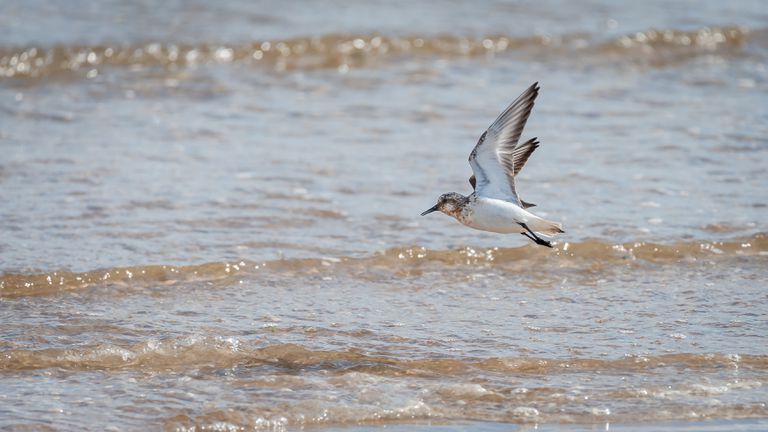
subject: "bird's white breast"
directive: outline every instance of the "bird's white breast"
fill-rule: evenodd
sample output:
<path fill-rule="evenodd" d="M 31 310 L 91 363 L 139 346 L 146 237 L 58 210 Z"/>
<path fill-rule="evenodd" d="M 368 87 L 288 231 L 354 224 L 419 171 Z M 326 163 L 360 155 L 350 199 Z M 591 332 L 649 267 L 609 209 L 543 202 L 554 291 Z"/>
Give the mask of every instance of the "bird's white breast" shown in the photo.
<path fill-rule="evenodd" d="M 514 204 L 501 200 L 491 198 L 475 197 L 470 201 L 466 212 L 462 212 L 464 217 L 459 217 L 458 220 L 469 227 L 480 230 L 501 233 L 522 233 L 524 230 L 519 223 L 527 223 L 531 214 Z"/>

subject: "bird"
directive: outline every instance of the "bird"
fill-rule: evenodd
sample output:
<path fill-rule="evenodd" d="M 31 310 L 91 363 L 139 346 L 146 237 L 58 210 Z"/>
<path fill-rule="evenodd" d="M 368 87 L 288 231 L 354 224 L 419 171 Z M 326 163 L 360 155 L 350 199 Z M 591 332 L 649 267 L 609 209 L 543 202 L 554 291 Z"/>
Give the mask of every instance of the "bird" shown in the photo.
<path fill-rule="evenodd" d="M 519 233 L 539 245 L 552 248 L 552 243 L 539 236 L 551 237 L 564 232 L 561 223 L 546 220 L 528 211 L 534 204 L 521 200 L 516 190 L 515 178 L 540 143 L 536 137 L 519 144 L 520 137 L 539 93 L 540 88 L 537 81 L 529 87 L 505 109 L 481 136 L 469 156 L 469 163 L 474 174 L 468 179 L 474 190 L 468 197 L 456 192 L 441 194 L 435 205 L 422 213 L 421 217 L 437 211 L 453 217 L 466 226 L 479 230 L 506 234 Z"/>

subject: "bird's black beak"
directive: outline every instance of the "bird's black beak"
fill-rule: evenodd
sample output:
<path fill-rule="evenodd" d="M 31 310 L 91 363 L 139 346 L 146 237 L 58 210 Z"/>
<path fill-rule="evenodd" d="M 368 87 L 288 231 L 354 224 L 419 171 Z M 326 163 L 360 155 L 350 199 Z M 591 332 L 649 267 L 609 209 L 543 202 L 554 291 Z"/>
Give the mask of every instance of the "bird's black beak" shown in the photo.
<path fill-rule="evenodd" d="M 421 216 L 424 216 L 428 214 L 439 210 L 437 203 L 436 205 L 429 209 L 421 213 Z"/>

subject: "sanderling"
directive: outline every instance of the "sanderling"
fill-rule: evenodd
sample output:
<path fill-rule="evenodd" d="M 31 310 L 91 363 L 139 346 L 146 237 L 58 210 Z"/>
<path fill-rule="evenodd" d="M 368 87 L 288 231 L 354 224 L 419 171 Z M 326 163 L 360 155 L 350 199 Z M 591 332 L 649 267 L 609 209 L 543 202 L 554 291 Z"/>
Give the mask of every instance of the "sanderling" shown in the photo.
<path fill-rule="evenodd" d="M 520 233 L 541 246 L 553 247 L 550 242 L 539 237 L 536 233 L 551 236 L 564 232 L 560 223 L 544 220 L 525 209 L 535 206 L 520 199 L 515 188 L 515 178 L 539 143 L 535 137 L 519 145 L 519 139 L 533 106 L 539 90 L 538 83 L 534 83 L 509 105 L 480 137 L 478 142 L 470 154 L 469 161 L 473 174 L 469 180 L 474 190 L 468 197 L 454 192 L 441 195 L 436 205 L 422 213 L 422 217 L 437 210 L 455 218 L 464 225 L 475 229 L 499 233 Z"/>

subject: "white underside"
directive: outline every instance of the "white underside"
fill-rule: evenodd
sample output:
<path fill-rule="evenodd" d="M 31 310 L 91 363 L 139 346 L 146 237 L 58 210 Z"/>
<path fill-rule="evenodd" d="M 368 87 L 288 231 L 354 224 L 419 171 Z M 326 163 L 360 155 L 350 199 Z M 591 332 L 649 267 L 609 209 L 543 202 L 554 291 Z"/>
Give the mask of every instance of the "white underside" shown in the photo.
<path fill-rule="evenodd" d="M 526 231 L 520 224 L 526 224 L 532 231 L 545 230 L 548 225 L 543 219 L 512 203 L 498 199 L 483 197 L 477 197 L 471 204 L 472 211 L 470 217 L 462 221 L 465 225 L 475 229 L 499 233 L 521 233 Z"/>

